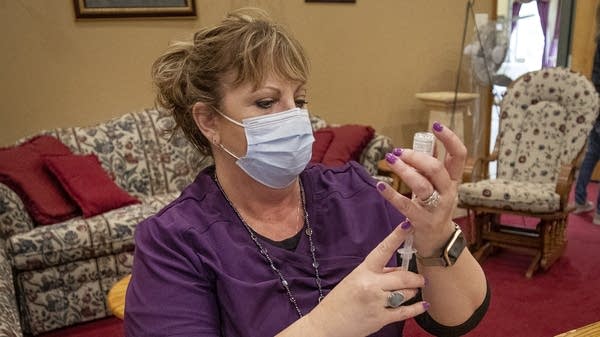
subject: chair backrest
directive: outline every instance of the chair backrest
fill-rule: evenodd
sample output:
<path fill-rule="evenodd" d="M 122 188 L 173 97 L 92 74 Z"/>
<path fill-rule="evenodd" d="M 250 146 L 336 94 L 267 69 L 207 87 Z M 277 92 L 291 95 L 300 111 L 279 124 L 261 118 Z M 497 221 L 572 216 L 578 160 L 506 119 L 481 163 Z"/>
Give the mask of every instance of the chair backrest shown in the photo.
<path fill-rule="evenodd" d="M 515 80 L 507 90 L 501 104 L 498 162 L 498 178 L 510 180 L 546 183 L 556 182 L 561 165 L 573 162 L 585 144 L 588 134 L 592 127 L 598 111 L 598 96 L 592 83 L 582 75 L 563 68 L 549 68 L 528 73 Z"/>

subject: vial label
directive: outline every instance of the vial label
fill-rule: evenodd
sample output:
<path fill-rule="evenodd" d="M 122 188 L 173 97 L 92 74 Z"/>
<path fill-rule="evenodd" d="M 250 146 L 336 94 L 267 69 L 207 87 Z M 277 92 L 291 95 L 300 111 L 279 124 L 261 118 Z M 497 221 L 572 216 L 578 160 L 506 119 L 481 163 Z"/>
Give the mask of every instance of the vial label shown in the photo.
<path fill-rule="evenodd" d="M 427 153 L 433 155 L 435 141 L 435 137 L 432 133 L 428 132 L 416 132 L 413 138 L 413 150 L 417 152 Z"/>

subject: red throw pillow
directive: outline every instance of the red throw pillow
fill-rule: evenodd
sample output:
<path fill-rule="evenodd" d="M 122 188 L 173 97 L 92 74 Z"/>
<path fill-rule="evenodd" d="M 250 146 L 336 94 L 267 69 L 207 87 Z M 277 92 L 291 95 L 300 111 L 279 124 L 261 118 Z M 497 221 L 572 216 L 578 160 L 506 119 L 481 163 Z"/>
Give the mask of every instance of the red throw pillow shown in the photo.
<path fill-rule="evenodd" d="M 139 200 L 133 197 L 116 185 L 106 172 L 102 167 L 95 154 L 84 155 L 48 156 L 45 159 L 47 168 L 51 171 L 71 197 L 79 206 L 82 211 L 85 218 L 89 217 L 132 204 L 139 203 Z"/>
<path fill-rule="evenodd" d="M 35 223 L 45 225 L 64 221 L 80 214 L 76 205 L 69 197 L 60 185 L 44 167 L 43 155 L 66 155 L 71 153 L 70 149 L 56 138 L 44 135 L 35 137 L 17 146 L 0 149 L 0 181 L 13 189 L 22 200 L 27 211 Z"/>
<path fill-rule="evenodd" d="M 343 165 L 352 160 L 358 161 L 361 153 L 372 139 L 375 133 L 374 129 L 369 126 L 355 125 L 342 125 L 344 126 L 324 128 L 320 130 L 333 132 L 334 136 L 321 162 L 327 166 L 334 167 Z"/>
<path fill-rule="evenodd" d="M 334 133 L 329 130 L 325 130 L 319 129 L 321 130 L 317 130 L 313 133 L 315 140 L 312 146 L 312 154 L 311 158 L 310 163 L 321 163 L 334 137 Z"/>

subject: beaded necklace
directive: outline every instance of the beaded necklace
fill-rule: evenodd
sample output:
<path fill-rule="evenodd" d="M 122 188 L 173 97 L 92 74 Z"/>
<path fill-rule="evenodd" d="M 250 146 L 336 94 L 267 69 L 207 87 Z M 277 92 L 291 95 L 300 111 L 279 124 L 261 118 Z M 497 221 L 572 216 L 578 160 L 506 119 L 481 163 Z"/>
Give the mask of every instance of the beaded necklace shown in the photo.
<path fill-rule="evenodd" d="M 270 257 L 267 249 L 261 243 L 257 236 L 256 232 L 249 226 L 230 200 L 224 191 L 219 181 L 215 172 L 213 178 L 220 191 L 240 221 L 246 229 L 250 237 L 269 266 L 279 278 L 281 284 L 285 290 L 291 303 L 301 318 L 303 315 L 290 288 L 289 283 Z M 312 259 L 312 266 L 315 272 L 315 281 L 317 285 L 319 295 L 318 300 L 319 304 L 324 297 L 321 284 L 321 279 L 319 273 L 319 264 L 316 258 L 316 248 L 312 239 L 313 231 L 310 224 L 306 207 L 304 189 L 302 184 L 300 181 L 301 202 L 304 213 L 304 222 L 306 226 L 305 233 L 309 241 L 310 252 Z"/>

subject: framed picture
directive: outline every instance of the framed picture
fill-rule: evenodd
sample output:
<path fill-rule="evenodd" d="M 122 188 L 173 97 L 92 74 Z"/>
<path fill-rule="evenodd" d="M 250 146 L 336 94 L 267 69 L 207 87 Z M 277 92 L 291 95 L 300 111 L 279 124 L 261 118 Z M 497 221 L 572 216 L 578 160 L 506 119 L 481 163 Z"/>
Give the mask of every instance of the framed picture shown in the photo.
<path fill-rule="evenodd" d="M 195 0 L 73 0 L 75 10 L 76 18 L 108 18 L 131 17 L 196 17 Z"/>

